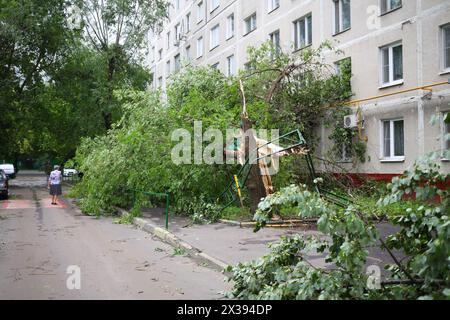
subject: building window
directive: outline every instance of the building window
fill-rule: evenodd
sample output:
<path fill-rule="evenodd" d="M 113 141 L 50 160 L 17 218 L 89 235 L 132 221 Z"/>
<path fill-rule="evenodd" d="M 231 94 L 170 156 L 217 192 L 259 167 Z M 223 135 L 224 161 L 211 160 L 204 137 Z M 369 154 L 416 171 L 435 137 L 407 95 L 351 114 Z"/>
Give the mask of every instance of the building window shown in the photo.
<path fill-rule="evenodd" d="M 382 86 L 399 84 L 403 82 L 403 51 L 402 44 L 398 43 L 381 48 L 382 77 Z"/>
<path fill-rule="evenodd" d="M 185 50 L 186 58 L 189 62 L 191 59 L 191 46 L 187 46 Z"/>
<path fill-rule="evenodd" d="M 214 64 L 210 67 L 213 69 L 218 70 L 219 68 L 220 63 L 218 62 Z"/>
<path fill-rule="evenodd" d="M 280 32 L 281 31 L 277 30 L 270 34 L 270 41 L 272 45 L 273 49 L 276 54 L 279 54 L 281 50 L 280 37 Z"/>
<path fill-rule="evenodd" d="M 190 32 L 191 28 L 191 13 L 188 13 L 186 16 L 186 32 Z"/>
<path fill-rule="evenodd" d="M 388 120 L 382 121 L 382 156 L 383 160 L 394 160 L 403 161 L 405 156 L 404 149 L 404 119 L 399 119 L 397 120 Z"/>
<path fill-rule="evenodd" d="M 197 59 L 203 56 L 204 45 L 203 41 L 203 37 L 200 37 L 197 41 Z"/>
<path fill-rule="evenodd" d="M 170 43 L 171 35 L 170 30 L 167 34 L 167 39 L 166 37 L 167 41 L 166 44 L 166 48 L 169 49 L 170 47 Z"/>
<path fill-rule="evenodd" d="M 179 43 L 179 42 L 181 39 L 181 26 L 179 22 L 175 27 L 175 43 Z"/>
<path fill-rule="evenodd" d="M 443 143 L 442 146 L 443 152 L 449 151 L 450 149 L 450 112 L 446 112 L 442 114 L 442 129 L 443 135 L 442 139 Z M 450 160 L 450 159 L 446 159 L 446 160 Z"/>
<path fill-rule="evenodd" d="M 254 14 L 253 14 L 244 20 L 245 24 L 245 34 L 247 34 L 253 31 L 257 28 L 257 16 L 255 12 Z"/>
<path fill-rule="evenodd" d="M 235 19 L 234 14 L 232 14 L 227 17 L 227 25 L 226 36 L 227 40 L 233 37 L 235 33 Z"/>
<path fill-rule="evenodd" d="M 174 64 L 175 72 L 178 72 L 181 68 L 181 63 L 180 54 L 177 54 L 174 58 Z"/>
<path fill-rule="evenodd" d="M 171 72 L 171 65 L 170 60 L 166 62 L 166 77 L 169 77 Z"/>
<path fill-rule="evenodd" d="M 236 56 L 232 55 L 227 58 L 227 76 L 231 76 L 235 75 L 236 72 L 235 67 L 235 57 Z"/>
<path fill-rule="evenodd" d="M 160 49 L 158 52 L 158 61 L 161 61 L 162 60 L 163 50 L 164 49 Z"/>
<path fill-rule="evenodd" d="M 268 0 L 268 11 L 269 13 L 277 9 L 280 5 L 280 1 L 278 0 Z"/>
<path fill-rule="evenodd" d="M 402 5 L 402 0 L 381 0 L 381 14 L 384 14 L 401 7 Z"/>
<path fill-rule="evenodd" d="M 351 9 L 350 0 L 333 0 L 334 2 L 335 13 L 334 17 L 335 21 L 335 34 L 342 32 L 351 28 Z"/>
<path fill-rule="evenodd" d="M 161 88 L 163 84 L 163 77 L 159 77 L 158 80 L 158 87 Z"/>
<path fill-rule="evenodd" d="M 197 23 L 201 23 L 199 22 L 203 21 L 205 12 L 204 11 L 204 5 L 203 1 L 202 1 L 198 3 L 197 8 Z"/>
<path fill-rule="evenodd" d="M 212 12 L 220 6 L 220 0 L 210 0 L 210 3 L 211 7 L 210 12 Z"/>
<path fill-rule="evenodd" d="M 220 35 L 219 30 L 220 32 L 219 25 L 215 25 L 210 31 L 210 50 L 211 50 L 219 46 Z"/>
<path fill-rule="evenodd" d="M 443 58 L 443 70 L 447 72 L 447 71 L 450 72 L 450 24 L 449 24 L 442 27 L 442 38 Z"/>
<path fill-rule="evenodd" d="M 180 6 L 180 1 L 182 0 L 176 0 L 176 10 L 179 10 L 181 5 Z"/>
<path fill-rule="evenodd" d="M 150 57 L 151 63 L 155 62 L 155 51 L 156 53 L 155 48 L 153 45 L 150 52 Z"/>
<path fill-rule="evenodd" d="M 336 62 L 335 63 L 336 74 L 346 80 L 348 76 L 348 82 L 346 82 L 349 91 L 351 91 L 351 84 L 352 70 L 352 66 L 351 57 L 348 57 Z"/>
<path fill-rule="evenodd" d="M 295 49 L 298 50 L 303 48 L 312 44 L 312 16 L 311 14 L 309 15 L 304 17 L 294 22 L 295 45 Z"/>

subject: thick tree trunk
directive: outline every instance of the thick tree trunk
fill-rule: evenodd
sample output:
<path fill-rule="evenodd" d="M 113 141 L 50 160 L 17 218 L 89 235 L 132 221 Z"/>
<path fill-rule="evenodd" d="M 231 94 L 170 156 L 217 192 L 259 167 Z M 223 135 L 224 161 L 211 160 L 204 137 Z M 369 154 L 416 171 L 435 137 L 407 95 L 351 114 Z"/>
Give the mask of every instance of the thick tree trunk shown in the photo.
<path fill-rule="evenodd" d="M 245 151 L 246 159 L 251 157 L 250 161 L 251 166 L 250 168 L 249 177 L 247 180 L 247 187 L 249 191 L 250 199 L 251 203 L 250 207 L 252 212 L 255 212 L 261 199 L 267 196 L 260 168 L 258 162 L 252 161 L 258 158 L 258 154 L 253 154 L 250 146 L 255 147 L 257 146 L 256 141 L 256 137 L 251 133 L 252 125 L 250 120 L 244 114 L 242 117 L 242 122 L 245 140 Z"/>
<path fill-rule="evenodd" d="M 106 130 L 110 130 L 112 127 L 112 118 L 111 105 L 113 101 L 113 89 L 114 91 L 113 84 L 116 66 L 116 60 L 113 54 L 108 60 L 108 76 L 107 80 L 108 92 L 108 96 L 106 104 L 105 109 L 102 113 L 104 121 L 104 125 Z"/>

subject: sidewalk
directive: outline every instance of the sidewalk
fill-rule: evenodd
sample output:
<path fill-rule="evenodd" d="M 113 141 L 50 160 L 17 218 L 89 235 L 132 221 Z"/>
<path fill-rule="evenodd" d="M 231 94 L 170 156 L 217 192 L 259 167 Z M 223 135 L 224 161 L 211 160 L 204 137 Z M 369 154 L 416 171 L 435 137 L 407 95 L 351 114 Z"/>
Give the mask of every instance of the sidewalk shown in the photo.
<path fill-rule="evenodd" d="M 171 215 L 169 219 L 169 231 L 165 230 L 165 220 L 164 209 L 151 209 L 143 212 L 142 217 L 134 219 L 134 224 L 161 240 L 175 247 L 183 248 L 190 257 L 221 272 L 226 266 L 256 260 L 270 252 L 268 244 L 280 241 L 280 236 L 290 236 L 300 233 L 306 235 L 318 235 L 321 234 L 310 227 L 276 228 L 265 228 L 255 233 L 252 228 L 242 227 L 225 223 L 218 223 L 207 225 L 194 225 L 189 218 Z M 393 263 L 392 259 L 386 251 L 382 250 L 378 247 L 368 248 L 369 254 L 366 265 L 368 266 L 379 265 L 382 274 L 386 274 L 382 266 L 386 263 Z M 304 255 L 313 266 L 322 268 L 331 267 L 325 261 L 326 254 Z M 382 223 L 377 226 L 382 238 L 386 239 L 388 235 L 395 232 L 396 228 L 386 223 Z M 402 256 L 399 252 L 394 251 L 398 258 Z"/>
<path fill-rule="evenodd" d="M 174 216 L 170 216 L 169 221 L 169 234 L 164 231 L 165 219 L 163 210 L 159 209 L 142 212 L 142 217 L 135 219 L 135 224 L 165 241 L 177 246 L 192 248 L 196 253 L 201 253 L 203 258 L 213 258 L 206 263 L 215 264 L 216 269 L 220 269 L 227 265 L 235 265 L 240 262 L 248 262 L 260 258 L 269 252 L 268 244 L 274 242 L 278 242 L 283 235 L 290 236 L 300 232 L 304 234 L 318 234 L 318 232 L 311 229 L 302 228 L 298 227 L 294 228 L 265 228 L 256 233 L 250 228 L 231 225 L 224 223 L 218 223 L 207 225 L 194 225 L 187 217 Z M 310 258 L 312 263 L 318 266 L 325 266 L 324 256 L 315 256 Z"/>

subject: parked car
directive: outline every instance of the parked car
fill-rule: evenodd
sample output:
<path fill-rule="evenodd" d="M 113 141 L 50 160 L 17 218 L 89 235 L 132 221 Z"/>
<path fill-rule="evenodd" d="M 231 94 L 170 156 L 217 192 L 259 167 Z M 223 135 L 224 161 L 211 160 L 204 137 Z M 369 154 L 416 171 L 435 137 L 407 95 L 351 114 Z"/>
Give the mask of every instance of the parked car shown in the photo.
<path fill-rule="evenodd" d="M 9 195 L 9 187 L 8 178 L 4 171 L 5 170 L 0 169 L 0 194 L 2 198 L 7 199 Z"/>
<path fill-rule="evenodd" d="M 66 168 L 64 168 L 63 172 L 63 176 L 67 177 L 70 176 L 77 175 L 78 173 L 76 169 Z"/>
<path fill-rule="evenodd" d="M 13 164 L 0 164 L 0 170 L 3 170 L 6 175 L 8 178 L 9 179 L 14 179 L 16 176 L 16 172 Z"/>

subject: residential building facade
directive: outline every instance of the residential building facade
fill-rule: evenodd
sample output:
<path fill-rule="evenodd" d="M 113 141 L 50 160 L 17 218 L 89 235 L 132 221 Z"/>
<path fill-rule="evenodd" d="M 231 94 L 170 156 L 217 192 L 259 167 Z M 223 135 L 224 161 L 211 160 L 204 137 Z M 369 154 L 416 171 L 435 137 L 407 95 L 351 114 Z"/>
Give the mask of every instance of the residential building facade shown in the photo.
<path fill-rule="evenodd" d="M 450 0 L 205 0 L 174 0 L 170 12 L 170 20 L 151 44 L 151 63 L 155 87 L 164 88 L 172 72 L 177 72 L 184 60 L 196 65 L 212 65 L 226 75 L 234 75 L 247 64 L 247 48 L 270 40 L 284 51 L 296 51 L 309 46 L 317 47 L 325 40 L 331 41 L 344 54 L 338 55 L 330 51 L 324 57 L 328 63 L 337 65 L 344 58 L 351 58 L 353 100 L 359 100 L 377 97 L 354 104 L 364 122 L 358 122 L 361 138 L 367 137 L 367 152 L 366 161 L 356 165 L 348 161 L 344 149 L 341 161 L 343 166 L 352 171 L 360 173 L 387 176 L 400 173 L 412 165 L 418 157 L 432 151 L 442 151 L 449 148 L 450 144 L 444 138 L 450 128 L 443 120 L 446 113 L 450 111 L 450 84 L 443 84 L 450 79 Z M 323 126 L 317 130 L 322 138 L 318 153 L 324 156 L 330 148 L 329 129 Z M 445 159 L 441 159 L 443 170 L 450 171 L 450 163 Z M 442 84 L 426 88 L 422 87 L 438 83 Z"/>

